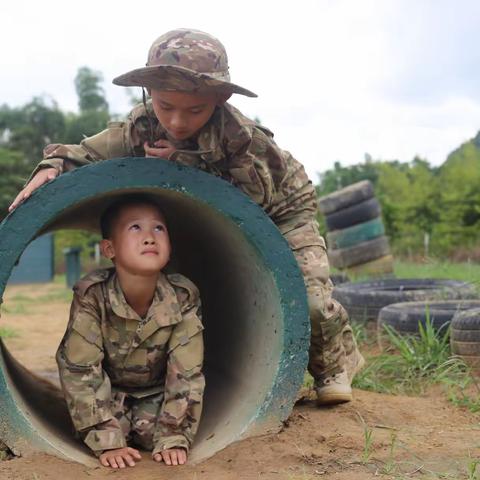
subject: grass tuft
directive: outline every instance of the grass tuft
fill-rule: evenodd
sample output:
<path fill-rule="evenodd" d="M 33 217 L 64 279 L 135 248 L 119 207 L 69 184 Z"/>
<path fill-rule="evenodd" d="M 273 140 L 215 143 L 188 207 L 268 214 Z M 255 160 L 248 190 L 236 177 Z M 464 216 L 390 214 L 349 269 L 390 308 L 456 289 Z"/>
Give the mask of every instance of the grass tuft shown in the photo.
<path fill-rule="evenodd" d="M 19 335 L 19 333 L 14 329 L 10 327 L 0 327 L 0 338 L 11 338 L 18 337 Z"/>
<path fill-rule="evenodd" d="M 385 339 L 389 346 L 379 355 L 369 359 L 366 366 L 355 378 L 353 384 L 357 388 L 384 393 L 395 394 L 419 395 L 425 393 L 426 389 L 437 384 L 445 386 L 452 401 L 469 407 L 471 411 L 480 411 L 480 403 L 465 393 L 465 388 L 473 384 L 474 380 L 469 374 L 469 370 L 461 359 L 450 354 L 449 335 L 449 330 L 435 331 L 427 311 L 425 326 L 419 323 L 419 335 L 404 335 L 396 331 L 388 325 L 384 325 Z"/>

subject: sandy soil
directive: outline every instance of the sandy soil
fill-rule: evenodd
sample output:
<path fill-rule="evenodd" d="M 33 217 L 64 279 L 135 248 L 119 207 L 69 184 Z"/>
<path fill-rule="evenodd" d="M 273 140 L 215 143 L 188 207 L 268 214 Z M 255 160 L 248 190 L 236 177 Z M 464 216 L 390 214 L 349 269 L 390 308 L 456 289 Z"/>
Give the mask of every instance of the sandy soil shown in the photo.
<path fill-rule="evenodd" d="M 467 469 L 480 455 L 480 431 L 479 416 L 450 404 L 439 391 L 432 391 L 424 398 L 385 395 L 356 390 L 353 403 L 330 408 L 317 408 L 310 399 L 299 402 L 280 433 L 247 440 L 233 444 L 210 459 L 196 466 L 168 467 L 152 463 L 147 454 L 135 468 L 117 471 L 102 468 L 92 469 L 42 454 L 0 462 L 0 480 L 34 480 L 53 479 L 78 480 L 111 478 L 119 480 L 130 478 L 138 480 L 165 479 L 214 480 L 255 479 L 307 480 L 324 478 L 341 480 L 431 478 L 468 479 Z M 5 339 L 7 346 L 22 363 L 37 373 L 53 378 L 55 370 L 54 353 L 65 328 L 69 305 L 58 284 L 37 286 L 17 286 L 8 288 L 5 297 L 6 312 L 2 313 L 0 327 L 14 330 L 18 336 Z M 371 432 L 373 441 L 370 453 L 366 451 L 365 431 Z M 25 299 L 34 297 L 38 300 L 35 304 Z"/>

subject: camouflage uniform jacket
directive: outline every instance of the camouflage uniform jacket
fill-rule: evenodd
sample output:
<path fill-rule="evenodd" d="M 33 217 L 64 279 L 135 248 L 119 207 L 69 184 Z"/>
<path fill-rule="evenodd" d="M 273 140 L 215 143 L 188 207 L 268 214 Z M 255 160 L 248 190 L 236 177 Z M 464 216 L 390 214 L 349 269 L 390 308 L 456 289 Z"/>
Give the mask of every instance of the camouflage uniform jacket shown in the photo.
<path fill-rule="evenodd" d="M 180 274 L 160 275 L 152 304 L 144 319 L 140 318 L 126 301 L 113 268 L 90 273 L 75 285 L 68 327 L 57 352 L 57 358 L 62 386 L 74 426 L 89 447 L 97 454 L 105 450 L 125 447 L 126 441 L 119 424 L 110 409 L 112 392 L 123 392 L 137 399 L 164 392 L 164 398 L 154 437 L 154 452 L 173 447 L 189 448 L 196 433 L 201 414 L 204 383 L 202 371 L 203 355 L 203 341 L 199 293 L 194 284 Z"/>
<path fill-rule="evenodd" d="M 36 168 L 55 167 L 61 173 L 92 162 L 106 159 L 131 156 L 145 157 L 144 143 L 151 140 L 168 139 L 178 150 L 170 155 L 169 160 L 198 168 L 225 179 L 240 189 L 265 210 L 283 233 L 314 219 L 317 210 L 315 190 L 303 167 L 289 152 L 281 150 L 273 140 L 273 134 L 267 129 L 244 116 L 240 111 L 227 103 L 217 108 L 211 118 L 198 133 L 195 139 L 179 142 L 172 141 L 156 118 L 150 102 L 147 102 L 147 111 L 143 105 L 139 105 L 132 110 L 126 122 L 110 122 L 108 128 L 98 134 L 83 140 L 80 145 L 49 144 L 44 151 L 44 159 Z"/>

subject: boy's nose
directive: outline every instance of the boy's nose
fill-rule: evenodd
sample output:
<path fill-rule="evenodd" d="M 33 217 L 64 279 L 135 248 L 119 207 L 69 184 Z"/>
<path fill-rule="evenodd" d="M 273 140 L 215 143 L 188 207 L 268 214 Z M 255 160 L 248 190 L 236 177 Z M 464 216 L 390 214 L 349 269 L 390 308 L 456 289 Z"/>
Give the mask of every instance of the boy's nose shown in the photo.
<path fill-rule="evenodd" d="M 143 242 L 145 245 L 149 244 L 153 244 L 155 243 L 155 239 L 153 235 L 148 235 L 144 238 Z"/>
<path fill-rule="evenodd" d="M 174 114 L 171 119 L 171 127 L 176 128 L 181 128 L 185 127 L 186 124 L 184 116 L 180 114 Z"/>

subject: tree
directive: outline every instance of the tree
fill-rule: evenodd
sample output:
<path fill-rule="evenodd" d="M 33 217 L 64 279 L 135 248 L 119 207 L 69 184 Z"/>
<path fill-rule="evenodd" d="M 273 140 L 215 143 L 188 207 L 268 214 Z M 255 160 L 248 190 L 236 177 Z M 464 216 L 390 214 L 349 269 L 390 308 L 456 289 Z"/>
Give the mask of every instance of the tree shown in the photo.
<path fill-rule="evenodd" d="M 42 157 L 43 148 L 49 143 L 62 141 L 65 131 L 65 115 L 60 111 L 56 102 L 51 97 L 34 97 L 30 102 L 21 107 L 11 108 L 6 105 L 0 106 L 0 146 L 9 149 L 22 153 L 24 157 L 21 161 L 28 163 L 32 168 Z"/>
<path fill-rule="evenodd" d="M 8 214 L 8 207 L 26 181 L 31 170 L 31 167 L 23 161 L 24 158 L 22 153 L 0 148 L 0 219 L 2 219 Z"/>
<path fill-rule="evenodd" d="M 94 71 L 87 67 L 80 67 L 75 78 L 75 86 L 78 97 L 79 114 L 68 114 L 66 117 L 66 130 L 64 143 L 73 144 L 78 144 L 86 136 L 94 135 L 105 128 L 109 119 L 109 107 L 104 95 L 104 91 L 101 85 L 103 78 L 101 73 Z"/>
<path fill-rule="evenodd" d="M 103 77 L 101 73 L 93 70 L 85 66 L 79 68 L 74 81 L 78 99 L 78 105 L 81 113 L 95 111 L 108 111 L 108 104 L 105 98 L 105 94 L 101 84 L 103 81 Z"/>

